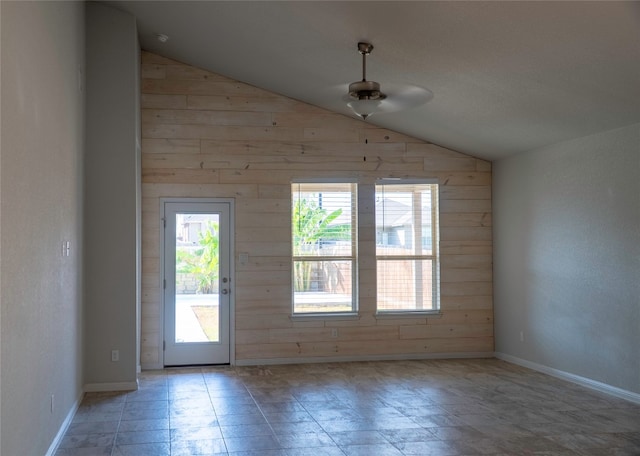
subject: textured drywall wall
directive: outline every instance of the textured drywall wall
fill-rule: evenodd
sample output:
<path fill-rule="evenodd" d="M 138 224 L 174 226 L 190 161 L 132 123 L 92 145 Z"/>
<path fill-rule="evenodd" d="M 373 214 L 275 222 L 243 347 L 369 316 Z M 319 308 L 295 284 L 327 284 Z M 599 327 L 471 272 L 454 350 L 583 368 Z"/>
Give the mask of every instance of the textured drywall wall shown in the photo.
<path fill-rule="evenodd" d="M 82 90 L 84 59 L 84 4 L 79 2 L 6 2 L 1 2 L 2 102 L 1 234 L 2 268 L 1 284 L 2 316 L 2 402 L 1 455 L 44 455 L 82 392 L 82 186 L 84 97 Z M 67 240 L 70 248 L 68 254 L 62 249 Z"/>
<path fill-rule="evenodd" d="M 137 234 L 139 179 L 138 127 L 139 111 L 139 50 L 134 16 L 96 3 L 88 3 L 87 8 L 87 135 L 85 223 L 86 247 L 86 327 L 87 337 L 85 365 L 86 383 L 94 388 L 114 389 L 136 381 L 137 353 L 137 312 L 138 290 L 137 281 L 138 249 Z M 111 362 L 111 350 L 119 350 L 120 358 L 118 362 Z"/>
<path fill-rule="evenodd" d="M 494 162 L 493 196 L 494 216 L 494 299 L 496 351 L 640 394 L 640 241 L 640 125 L 633 126 L 582 138 Z"/>

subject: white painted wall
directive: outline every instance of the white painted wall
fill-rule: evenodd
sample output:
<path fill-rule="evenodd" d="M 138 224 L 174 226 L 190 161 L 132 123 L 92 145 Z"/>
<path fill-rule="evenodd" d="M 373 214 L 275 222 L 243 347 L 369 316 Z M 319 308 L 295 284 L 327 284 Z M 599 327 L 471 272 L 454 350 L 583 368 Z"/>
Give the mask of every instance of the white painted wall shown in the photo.
<path fill-rule="evenodd" d="M 78 72 L 84 68 L 84 4 L 80 2 L 0 2 L 1 25 L 1 151 L 1 234 L 2 268 L 0 280 L 1 316 L 1 455 L 44 455 L 80 396 L 82 388 L 82 241 L 82 185 L 84 110 L 84 96 L 79 86 L 82 77 Z M 62 244 L 70 240 L 70 256 L 62 256 Z M 51 395 L 54 395 L 54 411 L 51 411 Z"/>
<path fill-rule="evenodd" d="M 566 142 L 494 162 L 493 171 L 494 243 L 494 296 L 496 352 L 600 382 L 635 393 L 640 391 L 640 124 Z"/>
<path fill-rule="evenodd" d="M 91 1 L 87 6 L 87 150 L 85 172 L 85 233 L 86 245 L 85 268 L 87 277 L 85 290 L 86 316 L 85 382 L 90 389 L 117 389 L 135 386 L 138 361 L 137 338 L 137 318 L 139 295 L 138 251 L 140 174 L 139 167 L 139 50 L 135 18 L 128 14 Z M 111 362 L 111 352 L 115 349 L 120 351 L 120 362 Z"/>

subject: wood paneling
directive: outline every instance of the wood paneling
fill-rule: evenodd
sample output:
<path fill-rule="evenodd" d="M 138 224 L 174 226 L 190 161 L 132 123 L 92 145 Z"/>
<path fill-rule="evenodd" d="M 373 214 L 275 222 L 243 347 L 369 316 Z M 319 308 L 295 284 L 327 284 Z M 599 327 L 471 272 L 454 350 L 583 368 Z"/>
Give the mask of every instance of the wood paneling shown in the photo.
<path fill-rule="evenodd" d="M 142 363 L 149 366 L 161 364 L 162 307 L 161 302 L 159 197 L 215 197 L 236 199 L 236 251 L 250 254 L 247 264 L 236 263 L 235 284 L 236 359 L 240 360 L 344 357 L 493 352 L 491 170 L 490 163 L 346 116 L 333 113 L 156 55 L 142 52 L 142 128 L 143 228 Z M 375 248 L 363 243 L 360 249 L 360 310 L 358 319 L 291 319 L 290 181 L 298 178 L 352 179 L 360 184 L 360 210 L 372 210 L 370 199 L 376 178 L 436 178 L 441 186 L 441 315 L 435 317 L 401 318 L 375 316 Z M 362 215 L 361 242 L 373 242 L 372 213 Z M 331 328 L 338 328 L 337 338 Z"/>

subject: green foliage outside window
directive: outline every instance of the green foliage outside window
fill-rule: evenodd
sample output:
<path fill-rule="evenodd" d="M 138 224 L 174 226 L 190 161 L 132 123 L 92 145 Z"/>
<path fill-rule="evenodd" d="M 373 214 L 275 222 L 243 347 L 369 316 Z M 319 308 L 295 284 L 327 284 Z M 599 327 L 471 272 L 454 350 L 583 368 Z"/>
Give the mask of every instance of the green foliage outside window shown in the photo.
<path fill-rule="evenodd" d="M 217 292 L 219 272 L 219 238 L 218 231 L 219 227 L 217 222 L 208 221 L 204 230 L 199 233 L 199 244 L 195 250 L 190 250 L 183 247 L 176 250 L 176 272 L 179 273 L 191 274 L 196 278 L 198 285 L 197 293 L 208 294 Z"/>
<path fill-rule="evenodd" d="M 293 257 L 316 256 L 322 241 L 332 241 L 350 239 L 350 226 L 342 224 L 331 225 L 343 212 L 341 208 L 335 210 L 331 212 L 318 206 L 316 201 L 301 198 L 294 202 L 292 213 L 293 251 Z M 310 291 L 313 263 L 309 261 L 294 261 L 294 292 Z"/>

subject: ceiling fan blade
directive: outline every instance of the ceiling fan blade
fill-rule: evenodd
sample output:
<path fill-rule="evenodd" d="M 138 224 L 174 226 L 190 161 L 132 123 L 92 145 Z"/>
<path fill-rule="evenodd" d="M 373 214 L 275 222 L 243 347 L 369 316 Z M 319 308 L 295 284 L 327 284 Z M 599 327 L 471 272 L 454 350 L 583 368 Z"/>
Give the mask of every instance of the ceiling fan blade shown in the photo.
<path fill-rule="evenodd" d="M 417 107 L 429 101 L 433 98 L 433 93 L 429 90 L 423 87 L 412 85 L 390 84 L 384 84 L 381 88 L 386 97 L 380 104 L 377 112 L 384 113 L 393 112 L 410 109 Z"/>

